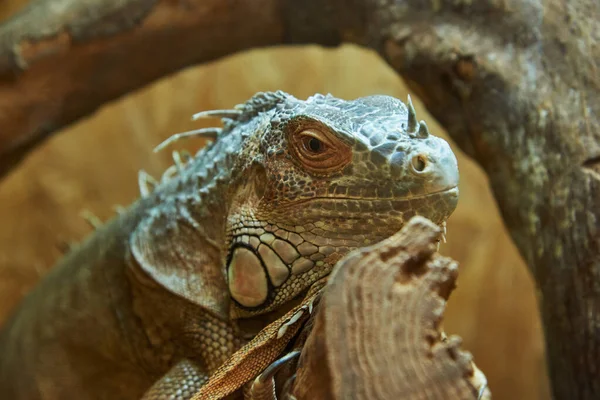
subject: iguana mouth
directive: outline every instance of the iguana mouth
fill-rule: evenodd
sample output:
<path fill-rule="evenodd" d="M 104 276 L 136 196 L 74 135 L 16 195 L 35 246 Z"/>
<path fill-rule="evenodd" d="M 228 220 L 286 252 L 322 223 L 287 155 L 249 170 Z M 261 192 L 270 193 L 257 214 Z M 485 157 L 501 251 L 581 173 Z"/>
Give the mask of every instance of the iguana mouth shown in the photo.
<path fill-rule="evenodd" d="M 368 202 L 391 201 L 395 202 L 412 201 L 445 194 L 450 194 L 453 192 L 458 192 L 458 185 L 456 185 L 451 187 L 428 193 L 420 195 L 397 197 L 374 197 L 332 196 L 321 196 L 302 199 L 292 202 L 287 205 L 289 207 L 313 201 L 355 201 Z"/>
<path fill-rule="evenodd" d="M 280 204 L 276 213 L 272 212 L 263 218 L 274 223 L 291 226 L 306 226 L 312 224 L 328 222 L 331 226 L 328 230 L 332 230 L 334 225 L 338 235 L 353 235 L 362 233 L 377 236 L 386 237 L 398 230 L 406 222 L 415 215 L 420 215 L 439 225 L 449 217 L 456 207 L 458 200 L 458 187 L 455 186 L 417 196 L 389 198 L 343 197 L 316 197 L 305 199 L 301 199 L 285 204 Z"/>
<path fill-rule="evenodd" d="M 451 192 L 458 189 L 458 186 L 453 186 L 451 187 L 432 192 L 420 195 L 407 196 L 397 197 L 354 197 L 350 196 L 338 197 L 315 197 L 311 199 L 315 200 L 350 200 L 373 201 L 393 201 L 414 200 L 421 199 L 433 196 Z"/>

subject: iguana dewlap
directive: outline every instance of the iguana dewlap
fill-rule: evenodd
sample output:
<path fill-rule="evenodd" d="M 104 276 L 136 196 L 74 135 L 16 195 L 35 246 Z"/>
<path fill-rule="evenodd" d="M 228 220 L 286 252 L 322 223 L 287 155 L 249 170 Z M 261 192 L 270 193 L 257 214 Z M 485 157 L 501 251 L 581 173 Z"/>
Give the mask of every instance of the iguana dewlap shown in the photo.
<path fill-rule="evenodd" d="M 222 117 L 223 128 L 210 128 L 175 136 L 214 135 L 216 140 L 193 157 L 173 156 L 176 163 L 156 186 L 143 172 L 140 176 L 142 199 L 100 229 L 63 259 L 24 300 L 0 334 L 0 397 L 14 399 L 137 399 L 162 376 L 161 398 L 189 398 L 223 362 L 265 324 L 288 312 L 313 283 L 327 276 L 336 262 L 350 250 L 380 241 L 398 231 L 410 217 L 419 214 L 442 226 L 455 208 L 458 197 L 458 171 L 456 159 L 447 142 L 430 134 L 424 122 L 417 122 L 413 107 L 389 96 L 374 96 L 347 101 L 319 94 L 303 101 L 282 92 L 258 94 L 233 110 L 199 113 L 197 117 Z"/>

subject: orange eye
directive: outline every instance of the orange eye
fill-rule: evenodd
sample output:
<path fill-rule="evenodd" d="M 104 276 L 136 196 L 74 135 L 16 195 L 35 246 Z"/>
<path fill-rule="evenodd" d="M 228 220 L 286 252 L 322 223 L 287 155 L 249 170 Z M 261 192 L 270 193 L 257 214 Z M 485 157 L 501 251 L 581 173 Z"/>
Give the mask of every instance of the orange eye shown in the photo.
<path fill-rule="evenodd" d="M 293 153 L 305 167 L 313 172 L 320 173 L 325 173 L 340 169 L 348 163 L 351 159 L 352 152 L 349 146 L 342 142 L 331 133 L 315 129 L 305 129 L 292 134 L 290 140 Z"/>

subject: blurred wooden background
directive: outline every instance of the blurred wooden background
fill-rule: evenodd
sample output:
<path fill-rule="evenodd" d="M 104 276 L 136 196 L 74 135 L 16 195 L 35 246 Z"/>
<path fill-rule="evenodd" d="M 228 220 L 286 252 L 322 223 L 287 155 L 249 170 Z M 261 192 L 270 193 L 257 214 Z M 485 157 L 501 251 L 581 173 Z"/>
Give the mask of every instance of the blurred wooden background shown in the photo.
<path fill-rule="evenodd" d="M 114 205 L 126 205 L 137 197 L 137 172 L 141 167 L 157 177 L 171 163 L 168 150 L 156 156 L 151 149 L 170 134 L 202 126 L 190 121 L 190 115 L 201 110 L 230 107 L 244 101 L 256 92 L 281 89 L 303 99 L 319 91 L 348 99 L 371 94 L 388 94 L 406 100 L 407 90 L 393 71 L 373 53 L 348 46 L 335 50 L 324 50 L 313 47 L 259 50 L 238 55 L 207 65 L 189 69 L 154 84 L 103 108 L 91 117 L 59 133 L 31 154 L 21 166 L 0 182 L 0 324 L 12 308 L 51 267 L 71 242 L 79 241 L 92 230 L 80 215 L 86 209 L 105 220 L 114 214 Z M 527 269 L 505 230 L 483 172 L 451 142 L 458 155 L 461 177 L 459 206 L 448 222 L 448 243 L 441 246 L 441 252 L 460 261 L 459 287 L 451 296 L 444 323 L 447 333 L 460 335 L 464 341 L 463 347 L 473 353 L 477 364 L 487 376 L 495 399 L 550 399 L 544 364 L 543 338 L 536 306 L 535 288 Z M 0 21 L 25 4 L 24 0 L 4 0 L 0 5 Z M 417 116 L 427 121 L 433 133 L 448 138 L 416 99 Z M 203 142 L 191 140 L 178 145 L 195 151 Z"/>

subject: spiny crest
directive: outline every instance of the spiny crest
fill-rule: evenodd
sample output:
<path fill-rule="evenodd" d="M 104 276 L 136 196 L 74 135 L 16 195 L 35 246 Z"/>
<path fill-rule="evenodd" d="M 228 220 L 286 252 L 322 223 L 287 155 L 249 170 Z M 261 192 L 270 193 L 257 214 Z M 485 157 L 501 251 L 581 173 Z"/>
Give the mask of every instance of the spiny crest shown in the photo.
<path fill-rule="evenodd" d="M 138 171 L 138 182 L 140 193 L 142 197 L 147 197 L 155 188 L 158 184 L 157 180 L 149 174 L 143 170 Z"/>
<path fill-rule="evenodd" d="M 419 122 L 417 122 L 416 113 L 410 95 L 408 95 L 407 105 L 408 111 L 407 130 L 406 128 L 407 133 L 416 137 L 421 138 L 427 138 L 430 134 L 426 123 L 422 120 Z"/>
<path fill-rule="evenodd" d="M 203 137 L 215 140 L 221 133 L 223 129 L 218 127 L 211 127 L 207 128 L 203 128 L 175 134 L 170 137 L 164 141 L 154 148 L 155 153 L 160 151 L 172 144 L 184 138 L 195 137 Z"/>
<path fill-rule="evenodd" d="M 96 230 L 101 227 L 103 223 L 102 222 L 98 216 L 97 216 L 91 211 L 87 209 L 85 209 L 81 211 L 80 216 L 95 230 Z"/>
<path fill-rule="evenodd" d="M 138 173 L 138 183 L 141 196 L 146 197 L 152 193 L 159 184 L 167 181 L 182 172 L 188 164 L 189 165 L 193 160 L 192 154 L 184 150 L 180 152 L 174 150 L 172 153 L 174 164 L 164 171 L 161 177 L 160 182 L 142 169 Z"/>
<path fill-rule="evenodd" d="M 193 115 L 192 118 L 193 121 L 203 118 L 218 118 L 225 119 L 223 118 L 233 119 L 237 119 L 242 113 L 241 111 L 234 109 L 230 110 L 210 110 L 199 112 Z"/>
<path fill-rule="evenodd" d="M 204 128 L 178 133 L 171 136 L 155 147 L 153 151 L 156 153 L 162 150 L 181 139 L 196 137 L 203 137 L 212 140 L 207 143 L 208 146 L 239 123 L 247 121 L 255 117 L 262 112 L 268 111 L 277 105 L 293 98 L 293 97 L 280 90 L 276 92 L 259 92 L 247 101 L 234 107 L 234 109 L 214 110 L 209 110 L 196 113 L 192 117 L 193 121 L 203 118 L 216 118 L 220 119 L 225 127 L 212 127 Z M 166 169 L 161 178 L 162 183 L 181 173 L 185 166 L 191 162 L 193 158 L 189 153 L 185 152 L 179 153 L 174 150 L 173 155 L 174 164 Z M 141 169 L 138 176 L 138 180 L 141 196 L 146 198 L 155 188 L 159 182 Z"/>
<path fill-rule="evenodd" d="M 276 92 L 259 92 L 246 102 L 236 106 L 232 109 L 228 110 L 208 110 L 197 113 L 192 116 L 193 121 L 203 118 L 220 118 L 224 124 L 226 128 L 212 127 L 199 129 L 175 134 L 170 137 L 158 145 L 153 152 L 158 152 L 181 139 L 192 137 L 203 137 L 215 140 L 225 131 L 231 130 L 230 122 L 236 123 L 248 121 L 256 116 L 260 113 L 270 110 L 278 104 L 284 102 L 293 97 L 280 90 Z"/>
<path fill-rule="evenodd" d="M 429 135 L 429 131 L 425 121 L 421 120 L 419 124 L 419 127 L 416 136 L 420 138 L 427 138 Z"/>
<path fill-rule="evenodd" d="M 290 95 L 280 90 L 275 92 L 259 92 L 246 102 L 240 105 L 235 108 L 243 111 L 242 118 L 241 120 L 245 121 L 253 118 L 259 114 L 259 113 L 267 111 L 275 107 L 276 105 L 284 103 L 289 100 L 294 98 Z"/>
<path fill-rule="evenodd" d="M 411 133 L 416 131 L 418 126 L 418 125 L 416 117 L 416 112 L 412 103 L 412 101 L 410 95 L 408 95 L 407 105 L 408 109 L 407 131 L 407 132 Z"/>

